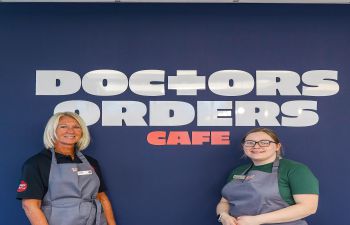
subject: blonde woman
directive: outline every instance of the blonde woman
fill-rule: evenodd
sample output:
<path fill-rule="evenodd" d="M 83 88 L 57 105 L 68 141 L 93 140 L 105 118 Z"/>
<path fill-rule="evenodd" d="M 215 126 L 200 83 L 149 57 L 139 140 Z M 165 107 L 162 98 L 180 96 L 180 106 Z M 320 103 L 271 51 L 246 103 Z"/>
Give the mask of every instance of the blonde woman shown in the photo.
<path fill-rule="evenodd" d="M 90 140 L 90 136 L 87 127 L 81 117 L 75 113 L 67 112 L 54 114 L 49 120 L 46 126 L 43 137 L 44 141 L 45 149 L 27 160 L 23 165 L 21 182 L 17 190 L 17 199 L 22 200 L 22 205 L 31 225 L 114 225 L 116 224 L 110 202 L 105 192 L 105 187 L 97 161 L 91 157 L 86 156 L 81 153 L 89 144 Z"/>

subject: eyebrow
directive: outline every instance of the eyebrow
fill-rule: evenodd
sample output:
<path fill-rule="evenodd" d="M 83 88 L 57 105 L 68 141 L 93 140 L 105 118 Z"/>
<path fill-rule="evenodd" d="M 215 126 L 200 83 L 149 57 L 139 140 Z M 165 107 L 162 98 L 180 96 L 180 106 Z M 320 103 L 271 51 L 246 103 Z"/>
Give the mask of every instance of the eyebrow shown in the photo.
<path fill-rule="evenodd" d="M 58 124 L 58 126 L 63 125 L 68 125 L 70 124 L 63 123 L 62 124 Z M 77 126 L 81 127 L 78 123 L 77 125 L 73 125 L 73 126 Z"/>

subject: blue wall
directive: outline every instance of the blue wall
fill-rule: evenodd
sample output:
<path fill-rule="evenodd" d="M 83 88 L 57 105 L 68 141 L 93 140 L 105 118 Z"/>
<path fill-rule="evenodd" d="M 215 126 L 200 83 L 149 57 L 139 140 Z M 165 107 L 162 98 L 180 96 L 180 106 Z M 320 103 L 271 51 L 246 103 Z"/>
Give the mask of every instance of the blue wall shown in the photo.
<path fill-rule="evenodd" d="M 340 225 L 348 223 L 349 180 L 348 176 L 350 151 L 347 143 L 350 109 L 349 103 L 350 7 L 346 5 L 305 5 L 177 4 L 0 4 L 0 95 L 1 101 L 0 134 L 2 140 L 0 174 L 2 178 L 0 195 L 3 203 L 0 207 L 0 224 L 28 224 L 19 202 L 15 198 L 21 166 L 25 159 L 42 149 L 42 135 L 45 124 L 58 103 L 73 99 L 91 101 L 100 106 L 103 100 L 134 100 L 146 103 L 151 100 L 176 100 L 194 103 L 198 100 L 228 101 L 243 100 L 273 101 L 280 103 L 290 100 L 301 99 L 318 101 L 318 114 L 320 119 L 317 125 L 299 128 L 275 127 L 284 144 L 286 157 L 305 163 L 310 167 L 319 179 L 321 195 L 318 213 L 308 218 L 310 224 L 324 225 L 335 224 Z M 86 153 L 97 158 L 100 162 L 119 225 L 207 225 L 216 224 L 215 208 L 229 171 L 242 162 L 239 140 L 250 127 L 197 127 L 195 123 L 180 127 L 169 127 L 164 130 L 231 130 L 231 146 L 179 146 L 157 147 L 147 144 L 146 135 L 157 127 L 102 127 L 101 120 L 90 127 L 93 141 Z M 338 70 L 339 94 L 326 97 L 301 97 L 257 96 L 253 93 L 238 97 L 224 97 L 215 95 L 207 91 L 199 92 L 198 96 L 177 96 L 170 90 L 165 97 L 142 97 L 127 91 L 121 95 L 109 97 L 92 96 L 82 90 L 70 96 L 35 96 L 35 70 L 53 70 L 57 69 L 73 71 L 82 76 L 87 72 L 98 69 L 113 69 L 121 71 L 128 75 L 143 69 L 164 69 L 167 75 L 174 75 L 177 69 L 195 69 L 201 75 L 209 75 L 218 70 L 237 69 L 254 74 L 256 70 L 290 70 L 302 74 L 307 71 L 321 69 Z"/>

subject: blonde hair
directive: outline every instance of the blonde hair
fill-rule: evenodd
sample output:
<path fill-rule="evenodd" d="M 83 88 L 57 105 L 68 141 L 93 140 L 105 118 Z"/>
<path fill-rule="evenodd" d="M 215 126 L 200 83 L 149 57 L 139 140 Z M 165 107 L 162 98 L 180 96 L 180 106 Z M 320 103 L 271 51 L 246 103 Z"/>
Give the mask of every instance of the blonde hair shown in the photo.
<path fill-rule="evenodd" d="M 242 145 L 248 135 L 253 133 L 262 132 L 266 134 L 272 138 L 275 143 L 280 145 L 280 147 L 278 151 L 277 152 L 277 156 L 280 157 L 281 157 L 283 153 L 282 146 L 282 145 L 278 136 L 276 132 L 271 129 L 263 127 L 257 127 L 259 128 L 250 129 L 252 130 L 248 131 L 242 139 L 241 141 Z"/>
<path fill-rule="evenodd" d="M 84 121 L 78 114 L 71 112 L 61 112 L 54 114 L 47 122 L 43 136 L 43 140 L 44 144 L 47 149 L 54 148 L 55 143 L 57 139 L 56 131 L 60 118 L 64 116 L 70 117 L 76 120 L 80 126 L 82 130 L 82 135 L 80 139 L 76 144 L 76 150 L 80 151 L 85 149 L 89 145 L 90 141 L 90 135 L 87 127 Z"/>

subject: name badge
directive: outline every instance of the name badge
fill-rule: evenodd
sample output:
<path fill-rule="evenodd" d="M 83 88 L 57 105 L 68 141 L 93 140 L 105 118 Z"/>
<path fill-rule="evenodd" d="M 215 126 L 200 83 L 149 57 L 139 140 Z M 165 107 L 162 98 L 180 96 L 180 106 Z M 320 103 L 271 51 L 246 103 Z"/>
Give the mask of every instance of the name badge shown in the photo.
<path fill-rule="evenodd" d="M 233 179 L 241 180 L 245 180 L 246 178 L 246 176 L 244 175 L 235 175 L 234 174 Z"/>
<path fill-rule="evenodd" d="M 84 171 L 78 171 L 77 174 L 78 176 L 85 175 L 91 175 L 92 174 L 92 170 L 88 170 Z"/>
<path fill-rule="evenodd" d="M 245 181 L 247 181 L 252 179 L 256 176 L 254 175 L 247 176 L 243 175 L 235 175 L 234 174 L 233 179 Z"/>

